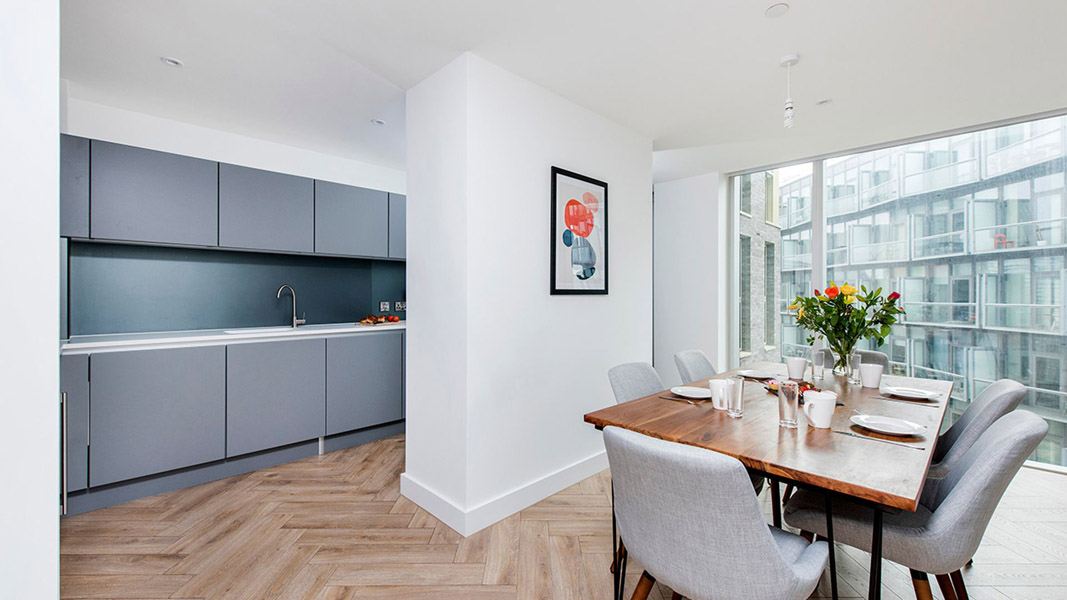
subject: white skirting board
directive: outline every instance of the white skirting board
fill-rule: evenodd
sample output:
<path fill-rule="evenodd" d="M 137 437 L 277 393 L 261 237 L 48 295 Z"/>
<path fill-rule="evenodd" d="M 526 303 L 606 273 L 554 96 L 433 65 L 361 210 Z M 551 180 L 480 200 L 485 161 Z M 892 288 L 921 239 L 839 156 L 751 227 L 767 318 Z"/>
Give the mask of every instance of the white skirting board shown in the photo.
<path fill-rule="evenodd" d="M 544 499 L 601 471 L 608 467 L 606 453 L 602 451 L 472 508 L 466 510 L 421 483 L 407 473 L 401 474 L 401 494 L 409 499 L 462 535 L 468 536 Z"/>

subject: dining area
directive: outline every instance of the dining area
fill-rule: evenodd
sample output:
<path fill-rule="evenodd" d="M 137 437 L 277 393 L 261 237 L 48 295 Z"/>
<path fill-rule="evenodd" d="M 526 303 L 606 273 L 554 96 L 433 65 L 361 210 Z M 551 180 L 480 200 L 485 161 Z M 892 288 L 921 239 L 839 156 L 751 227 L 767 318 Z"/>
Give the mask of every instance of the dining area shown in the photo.
<path fill-rule="evenodd" d="M 584 414 L 584 421 L 603 432 L 612 481 L 613 549 L 611 569 L 615 599 L 623 599 L 628 560 L 644 567 L 630 597 L 644 600 L 658 581 L 680 599 L 809 598 L 822 586 L 818 597 L 840 598 L 842 549 L 868 554 L 866 598 L 882 598 L 886 562 L 906 568 L 916 600 L 940 599 L 970 599 L 964 576 L 1007 489 L 1048 431 L 1048 424 L 1030 411 L 1017 410 L 1027 391 L 1023 385 L 1008 378 L 995 381 L 975 395 L 965 411 L 948 424 L 953 381 L 893 374 L 888 356 L 876 350 L 858 350 L 856 342 L 888 335 L 897 314 L 896 297 L 851 289 L 861 302 L 821 294 L 796 300 L 790 308 L 813 334 L 811 350 L 781 362 L 759 361 L 719 372 L 701 350 L 678 351 L 673 360 L 684 385 L 668 388 L 650 363 L 618 364 L 607 373 L 617 404 Z M 832 315 L 856 315 L 852 332 Z M 769 519 L 761 505 L 770 502 Z"/>

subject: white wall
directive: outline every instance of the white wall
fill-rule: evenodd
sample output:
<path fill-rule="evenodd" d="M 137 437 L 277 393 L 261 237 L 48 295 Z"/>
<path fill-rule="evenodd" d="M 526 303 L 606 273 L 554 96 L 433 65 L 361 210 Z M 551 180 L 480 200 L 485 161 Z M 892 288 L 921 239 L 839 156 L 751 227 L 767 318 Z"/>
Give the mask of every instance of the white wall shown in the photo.
<path fill-rule="evenodd" d="M 0 210 L 3 214 L 4 232 L 0 237 L 0 272 L 4 286 L 0 293 L 0 312 L 5 318 L 0 343 L 0 479 L 0 595 L 5 598 L 58 598 L 59 404 L 58 387 L 59 291 L 58 198 L 59 2 L 5 3 L 4 25 L 0 27 L 0 71 L 3 75 L 0 108 L 3 135 L 0 168 Z"/>
<path fill-rule="evenodd" d="M 408 291 L 411 304 L 408 349 L 408 461 L 402 484 L 404 493 L 463 533 L 471 533 L 606 467 L 600 434 L 582 422 L 582 414 L 614 403 L 605 371 L 620 362 L 652 359 L 651 140 L 467 53 L 408 93 L 408 165 L 408 190 L 409 254 Z M 605 296 L 549 296 L 550 168 L 553 164 L 609 183 L 610 293 Z M 429 492 L 444 487 L 442 469 L 452 472 L 456 462 L 464 464 L 463 490 L 442 499 Z M 427 442 L 418 437 L 434 435 L 438 427 L 445 436 L 465 431 L 465 449 L 451 447 L 454 440 Z M 446 302 L 432 309 L 425 305 L 444 293 Z M 444 211 L 463 224 L 442 221 Z M 445 200 L 448 206 L 427 206 Z M 422 237 L 433 228 L 437 236 Z"/>
<path fill-rule="evenodd" d="M 86 101 L 73 97 L 65 97 L 61 128 L 64 133 L 256 168 L 398 193 L 405 193 L 406 175 L 403 171 L 287 145 Z"/>
<path fill-rule="evenodd" d="M 654 365 L 666 384 L 672 386 L 682 383 L 673 359 L 675 352 L 690 349 L 704 350 L 718 370 L 725 369 L 728 362 L 726 312 L 726 224 L 725 197 L 720 195 L 723 178 L 716 172 L 655 185 L 655 270 Z"/>

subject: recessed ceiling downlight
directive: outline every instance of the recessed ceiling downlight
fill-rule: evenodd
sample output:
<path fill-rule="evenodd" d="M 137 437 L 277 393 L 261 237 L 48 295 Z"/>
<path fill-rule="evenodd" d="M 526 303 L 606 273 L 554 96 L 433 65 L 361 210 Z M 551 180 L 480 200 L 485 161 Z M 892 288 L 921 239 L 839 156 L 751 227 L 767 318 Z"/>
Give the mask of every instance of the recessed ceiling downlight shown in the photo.
<path fill-rule="evenodd" d="M 167 66 L 176 68 L 180 68 L 184 66 L 184 62 L 178 58 L 167 56 L 161 56 L 160 60 L 163 64 Z"/>
<path fill-rule="evenodd" d="M 765 11 L 765 16 L 769 18 L 776 18 L 782 16 L 788 12 L 790 8 L 789 4 L 785 2 L 780 2 L 770 5 Z"/>
<path fill-rule="evenodd" d="M 370 121 L 373 125 L 378 126 L 382 126 L 386 125 L 386 121 L 380 118 L 372 118 Z"/>

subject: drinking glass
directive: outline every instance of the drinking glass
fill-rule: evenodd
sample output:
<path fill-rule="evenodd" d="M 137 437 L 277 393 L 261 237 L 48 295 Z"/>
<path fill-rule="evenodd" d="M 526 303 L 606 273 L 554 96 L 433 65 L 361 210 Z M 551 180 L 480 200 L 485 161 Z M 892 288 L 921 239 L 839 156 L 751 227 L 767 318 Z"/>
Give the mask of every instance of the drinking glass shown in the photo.
<path fill-rule="evenodd" d="M 857 384 L 861 383 L 861 379 L 860 368 L 862 364 L 862 356 L 857 352 L 853 352 L 849 357 L 850 370 L 848 382 L 853 384 Z"/>
<path fill-rule="evenodd" d="M 789 428 L 796 428 L 799 402 L 799 384 L 794 381 L 779 381 L 778 403 L 779 413 L 779 426 Z"/>
<path fill-rule="evenodd" d="M 739 418 L 743 417 L 744 407 L 744 399 L 743 395 L 744 383 L 744 378 L 740 376 L 735 376 L 728 379 L 729 383 L 726 389 L 727 401 L 727 415 L 733 418 Z"/>
<path fill-rule="evenodd" d="M 820 380 L 824 378 L 825 372 L 825 366 L 826 352 L 821 348 L 812 348 L 813 379 Z"/>

